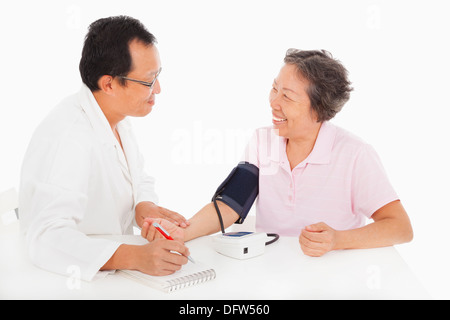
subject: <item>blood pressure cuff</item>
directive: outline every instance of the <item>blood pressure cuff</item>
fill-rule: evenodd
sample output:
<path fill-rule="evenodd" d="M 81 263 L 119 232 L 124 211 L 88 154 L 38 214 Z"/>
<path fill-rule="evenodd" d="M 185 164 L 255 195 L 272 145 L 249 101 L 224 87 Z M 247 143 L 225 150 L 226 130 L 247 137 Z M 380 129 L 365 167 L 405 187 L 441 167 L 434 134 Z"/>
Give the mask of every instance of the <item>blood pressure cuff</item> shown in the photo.
<path fill-rule="evenodd" d="M 219 200 L 225 203 L 237 213 L 240 218 L 235 222 L 239 224 L 243 223 L 255 200 L 258 195 L 259 190 L 258 186 L 259 182 L 259 169 L 254 165 L 247 162 L 240 162 L 231 172 L 218 188 L 212 200 L 213 201 Z"/>

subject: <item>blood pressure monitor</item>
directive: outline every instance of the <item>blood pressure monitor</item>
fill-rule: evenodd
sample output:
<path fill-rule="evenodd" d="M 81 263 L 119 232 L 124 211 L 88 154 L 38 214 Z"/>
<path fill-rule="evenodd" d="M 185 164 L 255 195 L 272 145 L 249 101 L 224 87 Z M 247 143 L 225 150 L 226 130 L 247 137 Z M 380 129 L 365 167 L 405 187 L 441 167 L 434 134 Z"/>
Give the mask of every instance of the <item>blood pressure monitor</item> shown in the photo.
<path fill-rule="evenodd" d="M 279 237 L 277 234 L 268 233 L 242 232 L 233 232 L 225 233 L 223 219 L 217 201 L 220 201 L 224 203 L 238 214 L 239 218 L 236 223 L 243 223 L 259 192 L 259 169 L 254 165 L 247 162 L 240 162 L 231 172 L 228 176 L 217 189 L 211 201 L 212 201 L 217 213 L 222 233 L 213 238 L 213 242 L 214 248 L 217 252 L 226 256 L 238 259 L 246 259 L 258 256 L 264 253 L 265 246 L 277 241 Z M 274 237 L 272 241 L 267 241 L 269 237 Z"/>
<path fill-rule="evenodd" d="M 269 239 L 268 234 L 264 233 L 246 232 L 231 232 L 227 233 L 223 233 L 213 237 L 213 245 L 215 250 L 219 253 L 229 257 L 242 260 L 258 256 L 264 253 L 266 244 L 272 243 L 273 241 L 266 242 Z"/>

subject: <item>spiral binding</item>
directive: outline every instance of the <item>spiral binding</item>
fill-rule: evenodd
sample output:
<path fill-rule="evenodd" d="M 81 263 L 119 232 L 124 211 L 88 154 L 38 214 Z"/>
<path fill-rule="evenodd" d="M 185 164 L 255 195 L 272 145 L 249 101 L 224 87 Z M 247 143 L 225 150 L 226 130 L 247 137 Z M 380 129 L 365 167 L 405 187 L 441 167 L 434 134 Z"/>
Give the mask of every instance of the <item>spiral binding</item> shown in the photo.
<path fill-rule="evenodd" d="M 194 273 L 190 275 L 179 277 L 168 281 L 168 292 L 170 292 L 185 288 L 191 286 L 208 281 L 212 280 L 216 277 L 216 273 L 213 269 L 209 269 L 201 272 Z"/>

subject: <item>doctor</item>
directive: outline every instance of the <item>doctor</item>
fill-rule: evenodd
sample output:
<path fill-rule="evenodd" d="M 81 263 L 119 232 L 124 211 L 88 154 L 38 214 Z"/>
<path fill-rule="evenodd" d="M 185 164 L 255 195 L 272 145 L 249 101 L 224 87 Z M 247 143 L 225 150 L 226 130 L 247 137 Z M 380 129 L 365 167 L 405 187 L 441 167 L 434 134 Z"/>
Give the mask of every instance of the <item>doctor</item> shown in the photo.
<path fill-rule="evenodd" d="M 152 275 L 165 275 L 173 273 L 186 263 L 189 252 L 182 241 L 157 240 L 141 246 L 133 246 L 102 239 L 94 239 L 87 236 L 98 234 L 132 234 L 133 223 L 141 227 L 145 218 L 163 218 L 185 228 L 189 223 L 180 215 L 157 205 L 157 197 L 154 190 L 154 180 L 144 172 L 144 165 L 127 116 L 142 117 L 150 113 L 155 103 L 155 96 L 161 92 L 158 76 L 161 71 L 161 64 L 155 38 L 139 21 L 129 17 L 121 16 L 101 19 L 92 23 L 86 36 L 80 64 L 80 72 L 84 84 L 78 93 L 65 99 L 43 120 L 34 133 L 24 159 L 21 176 L 19 213 L 31 260 L 39 267 L 64 275 L 75 266 L 79 268 L 82 280 L 89 280 L 108 274 L 107 270 L 124 269 L 136 269 Z"/>

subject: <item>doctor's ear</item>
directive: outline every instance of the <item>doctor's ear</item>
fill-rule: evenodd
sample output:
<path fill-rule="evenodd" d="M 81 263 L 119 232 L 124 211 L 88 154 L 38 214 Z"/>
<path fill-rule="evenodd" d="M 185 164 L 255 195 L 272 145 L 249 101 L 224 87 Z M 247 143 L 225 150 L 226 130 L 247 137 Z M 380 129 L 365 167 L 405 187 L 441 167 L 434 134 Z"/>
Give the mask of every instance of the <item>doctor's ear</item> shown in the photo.
<path fill-rule="evenodd" d="M 114 87 L 113 82 L 114 78 L 112 76 L 108 75 L 104 75 L 98 79 L 98 86 L 100 90 L 109 95 L 113 94 L 113 89 Z"/>

